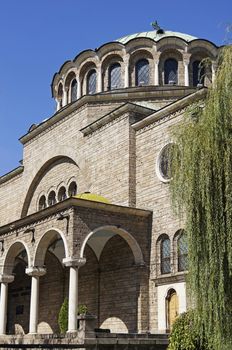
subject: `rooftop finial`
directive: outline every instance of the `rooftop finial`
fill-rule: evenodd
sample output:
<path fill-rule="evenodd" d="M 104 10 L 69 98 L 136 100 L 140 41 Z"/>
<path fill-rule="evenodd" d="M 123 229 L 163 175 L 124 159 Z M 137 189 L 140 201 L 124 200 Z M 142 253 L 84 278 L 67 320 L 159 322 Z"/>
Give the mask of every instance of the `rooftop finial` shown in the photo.
<path fill-rule="evenodd" d="M 158 34 L 164 34 L 164 30 L 162 29 L 158 23 L 157 19 L 156 21 L 152 22 L 151 24 L 153 28 L 156 32 Z"/>
<path fill-rule="evenodd" d="M 162 28 L 159 26 L 157 19 L 156 21 L 152 22 L 151 25 L 153 28 L 153 29 L 157 31 L 158 30 Z"/>

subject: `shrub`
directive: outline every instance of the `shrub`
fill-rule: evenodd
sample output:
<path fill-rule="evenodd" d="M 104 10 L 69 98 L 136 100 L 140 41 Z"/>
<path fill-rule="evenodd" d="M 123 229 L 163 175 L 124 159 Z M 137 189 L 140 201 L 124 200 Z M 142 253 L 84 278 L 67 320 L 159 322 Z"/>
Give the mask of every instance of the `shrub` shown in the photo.
<path fill-rule="evenodd" d="M 68 300 L 66 296 L 60 310 L 58 318 L 58 322 L 61 334 L 62 333 L 66 333 L 66 332 L 68 329 Z"/>

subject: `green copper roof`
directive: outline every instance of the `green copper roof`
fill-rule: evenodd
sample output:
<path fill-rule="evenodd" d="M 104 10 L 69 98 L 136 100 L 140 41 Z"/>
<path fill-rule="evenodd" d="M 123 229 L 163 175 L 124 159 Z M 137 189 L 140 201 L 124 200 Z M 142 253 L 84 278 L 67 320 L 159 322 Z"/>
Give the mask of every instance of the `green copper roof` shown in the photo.
<path fill-rule="evenodd" d="M 174 36 L 183 39 L 188 42 L 197 39 L 196 37 L 186 34 L 178 32 L 168 31 L 164 31 L 164 33 L 162 34 L 157 34 L 157 31 L 153 31 L 137 33 L 125 36 L 116 40 L 117 41 L 123 44 L 125 44 L 132 39 L 136 38 L 145 37 L 152 39 L 152 40 L 157 41 L 161 39 L 162 38 Z"/>

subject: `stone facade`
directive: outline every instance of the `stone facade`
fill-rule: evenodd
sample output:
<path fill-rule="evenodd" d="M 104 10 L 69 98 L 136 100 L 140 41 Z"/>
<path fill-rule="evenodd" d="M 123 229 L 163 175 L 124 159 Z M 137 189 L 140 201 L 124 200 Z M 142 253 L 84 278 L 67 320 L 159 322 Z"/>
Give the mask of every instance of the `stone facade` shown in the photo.
<path fill-rule="evenodd" d="M 78 334 L 77 316 L 78 304 L 86 305 L 90 314 L 96 315 L 96 329 L 108 329 L 113 333 L 138 334 L 161 334 L 169 331 L 174 318 L 187 308 L 185 281 L 186 270 L 184 250 L 180 255 L 179 239 L 183 236 L 184 222 L 179 221 L 172 212 L 169 191 L 169 178 L 162 173 L 162 167 L 167 166 L 168 159 L 162 156 L 166 146 L 172 144 L 172 128 L 182 121 L 186 108 L 193 103 L 203 103 L 207 89 L 194 86 L 194 61 L 209 57 L 212 61 L 212 71 L 205 78 L 206 86 L 213 78 L 218 48 L 210 42 L 198 39 L 185 39 L 176 32 L 176 36 L 165 35 L 157 40 L 141 38 L 107 44 L 95 51 L 86 51 L 62 66 L 61 70 L 53 77 L 52 88 L 53 94 L 57 101 L 57 112 L 49 119 L 38 125 L 32 125 L 27 133 L 20 140 L 23 145 L 23 165 L 0 178 L 0 279 L 1 283 L 0 314 L 0 331 L 2 342 L 10 341 L 12 333 L 23 342 L 44 342 L 44 335 L 59 335 L 58 314 L 65 297 L 69 298 L 68 327 L 67 336 Z M 167 59 L 177 63 L 177 72 L 171 71 L 178 83 L 165 84 L 168 68 Z M 90 86 L 90 76 L 94 72 L 91 83 L 97 90 L 86 95 Z M 120 74 L 113 76 L 113 65 L 120 66 Z M 112 88 L 112 78 L 117 79 L 119 86 Z M 148 74 L 142 78 L 141 66 Z M 140 79 L 148 79 L 149 83 L 144 85 Z M 76 341 L 82 343 L 86 341 L 77 336 Z"/>

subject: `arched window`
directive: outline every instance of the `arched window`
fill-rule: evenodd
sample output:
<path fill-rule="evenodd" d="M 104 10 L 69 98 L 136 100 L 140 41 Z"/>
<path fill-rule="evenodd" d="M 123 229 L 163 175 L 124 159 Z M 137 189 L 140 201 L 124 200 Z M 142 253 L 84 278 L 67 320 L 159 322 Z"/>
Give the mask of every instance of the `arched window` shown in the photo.
<path fill-rule="evenodd" d="M 177 146 L 173 143 L 169 143 L 162 148 L 159 154 L 157 162 L 157 174 L 160 179 L 165 182 L 168 182 L 172 177 L 173 155 L 174 156 L 178 150 Z"/>
<path fill-rule="evenodd" d="M 71 102 L 75 102 L 73 101 L 77 100 L 77 80 L 75 79 L 73 79 L 71 85 Z"/>
<path fill-rule="evenodd" d="M 56 195 L 54 191 L 51 191 L 48 196 L 48 206 L 52 206 L 52 205 L 56 204 Z"/>
<path fill-rule="evenodd" d="M 72 181 L 74 182 L 70 182 L 72 183 L 69 185 L 68 192 L 69 197 L 74 196 L 77 194 L 77 186 L 75 181 Z"/>
<path fill-rule="evenodd" d="M 183 231 L 177 241 L 178 257 L 178 271 L 183 271 L 187 270 L 188 262 L 188 246 L 186 233 L 185 235 Z"/>
<path fill-rule="evenodd" d="M 140 59 L 136 64 L 135 69 L 135 74 L 136 86 L 141 86 L 150 84 L 149 83 L 149 64 L 148 60 L 144 59 Z"/>
<path fill-rule="evenodd" d="M 178 82 L 178 63 L 175 59 L 169 58 L 171 59 L 167 59 L 164 64 L 164 83 L 167 84 L 177 84 Z"/>
<path fill-rule="evenodd" d="M 164 238 L 161 242 L 161 251 L 160 255 L 161 259 L 161 274 L 166 274 L 171 272 L 171 258 L 170 243 L 170 239 L 168 238 Z"/>
<path fill-rule="evenodd" d="M 198 61 L 194 61 L 192 65 L 193 77 L 193 86 L 197 86 L 199 84 L 203 84 L 204 86 L 205 69 L 205 68 L 201 62 L 202 61 L 196 60 Z"/>
<path fill-rule="evenodd" d="M 121 87 L 121 65 L 118 63 L 114 63 L 116 64 L 111 65 L 109 69 L 109 89 L 111 90 L 116 89 Z"/>
<path fill-rule="evenodd" d="M 39 200 L 39 208 L 37 209 L 41 210 L 45 209 L 47 207 L 46 200 L 45 196 L 43 195 L 42 195 Z"/>
<path fill-rule="evenodd" d="M 66 199 L 67 198 L 66 191 L 65 187 L 62 186 L 59 190 L 58 195 L 58 201 L 60 202 Z"/>
<path fill-rule="evenodd" d="M 93 68 L 88 74 L 87 79 L 87 94 L 92 94 L 96 93 L 96 87 L 97 79 L 96 72 Z"/>

